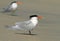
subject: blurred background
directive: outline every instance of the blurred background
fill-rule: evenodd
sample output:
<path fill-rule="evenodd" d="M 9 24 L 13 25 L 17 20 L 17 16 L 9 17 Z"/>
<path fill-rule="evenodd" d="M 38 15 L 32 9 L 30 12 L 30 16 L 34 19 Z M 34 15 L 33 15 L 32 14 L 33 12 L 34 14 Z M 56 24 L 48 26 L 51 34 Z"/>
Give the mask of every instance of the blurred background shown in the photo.
<path fill-rule="evenodd" d="M 23 4 L 21 5 L 19 5 L 18 10 L 14 13 L 18 15 L 19 16 L 10 16 L 9 13 L 1 13 L 1 12 L 5 6 L 6 8 L 12 1 L 16 1 L 14 0 L 0 0 L 0 41 L 60 41 L 60 0 L 17 0 L 23 2 Z M 40 20 L 39 19 L 39 23 L 38 26 L 31 32 L 37 34 L 35 35 L 26 35 L 20 34 L 26 32 L 24 31 L 16 31 L 5 29 L 5 25 L 14 25 L 15 22 L 25 21 L 28 20 L 30 15 L 35 14 L 40 15 L 44 17 L 44 19 Z M 18 34 L 15 33 L 20 33 Z M 28 33 L 28 32 L 27 31 L 27 33 Z"/>

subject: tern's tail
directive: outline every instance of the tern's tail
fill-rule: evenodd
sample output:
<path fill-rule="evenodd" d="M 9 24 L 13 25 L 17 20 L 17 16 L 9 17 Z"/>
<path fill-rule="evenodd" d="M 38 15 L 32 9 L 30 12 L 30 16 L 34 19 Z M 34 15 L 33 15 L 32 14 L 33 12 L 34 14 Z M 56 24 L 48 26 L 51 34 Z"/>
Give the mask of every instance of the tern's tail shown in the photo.
<path fill-rule="evenodd" d="M 10 30 L 19 30 L 19 27 L 15 26 L 9 26 L 7 25 L 4 27 Z"/>
<path fill-rule="evenodd" d="M 2 10 L 3 13 L 9 12 L 11 11 L 7 8 L 3 8 L 3 12 Z"/>

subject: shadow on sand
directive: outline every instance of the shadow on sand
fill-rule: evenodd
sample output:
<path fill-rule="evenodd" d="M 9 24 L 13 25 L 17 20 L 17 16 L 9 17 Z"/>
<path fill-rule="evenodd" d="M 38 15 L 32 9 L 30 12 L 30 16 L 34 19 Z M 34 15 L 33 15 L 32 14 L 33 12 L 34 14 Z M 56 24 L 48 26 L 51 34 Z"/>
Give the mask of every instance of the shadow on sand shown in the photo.
<path fill-rule="evenodd" d="M 38 34 L 34 34 L 22 33 L 14 33 L 16 34 L 27 35 L 36 35 Z"/>

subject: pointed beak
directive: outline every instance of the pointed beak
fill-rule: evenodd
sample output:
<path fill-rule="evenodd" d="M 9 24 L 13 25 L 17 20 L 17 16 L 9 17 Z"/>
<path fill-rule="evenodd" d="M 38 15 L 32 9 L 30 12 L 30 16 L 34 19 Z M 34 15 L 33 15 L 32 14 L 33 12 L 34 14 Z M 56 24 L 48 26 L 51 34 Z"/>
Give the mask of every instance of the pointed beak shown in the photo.
<path fill-rule="evenodd" d="M 42 16 L 38 16 L 38 19 L 42 19 L 44 17 Z"/>
<path fill-rule="evenodd" d="M 21 5 L 22 4 L 24 3 L 20 2 L 16 2 L 16 3 Z"/>

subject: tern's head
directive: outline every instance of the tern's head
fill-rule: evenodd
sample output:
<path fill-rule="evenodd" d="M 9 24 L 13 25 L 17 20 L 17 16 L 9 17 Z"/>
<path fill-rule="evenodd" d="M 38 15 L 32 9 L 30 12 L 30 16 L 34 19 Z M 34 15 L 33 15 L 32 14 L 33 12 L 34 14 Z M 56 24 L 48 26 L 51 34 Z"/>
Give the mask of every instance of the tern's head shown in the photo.
<path fill-rule="evenodd" d="M 21 4 L 23 3 L 18 1 L 15 1 L 11 2 L 12 5 L 14 3 Z"/>
<path fill-rule="evenodd" d="M 30 19 L 34 19 L 34 20 L 38 19 L 42 19 L 42 16 L 35 15 L 31 15 L 30 18 Z"/>

